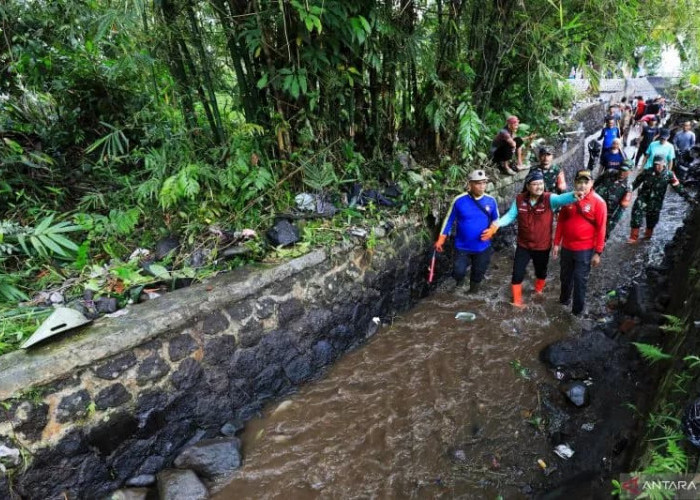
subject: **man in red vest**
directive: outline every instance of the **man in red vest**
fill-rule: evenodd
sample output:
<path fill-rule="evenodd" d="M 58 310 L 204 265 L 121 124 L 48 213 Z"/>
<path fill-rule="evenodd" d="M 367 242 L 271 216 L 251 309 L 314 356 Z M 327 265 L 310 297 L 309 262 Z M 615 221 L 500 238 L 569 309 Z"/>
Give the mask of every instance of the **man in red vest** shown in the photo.
<path fill-rule="evenodd" d="M 579 192 L 581 197 L 576 203 L 563 207 L 559 215 L 554 240 L 552 255 L 556 260 L 561 250 L 561 259 L 560 278 L 561 282 L 560 303 L 566 305 L 570 303 L 573 289 L 572 313 L 577 316 L 583 314 L 587 284 L 591 266 L 598 267 L 605 243 L 607 211 L 607 206 L 604 200 L 592 190 L 593 182 L 591 172 L 587 170 L 578 170 L 574 181 L 575 190 Z"/>
<path fill-rule="evenodd" d="M 511 285 L 514 306 L 523 307 L 522 294 L 522 285 L 529 260 L 533 261 L 536 279 L 534 289 L 536 294 L 542 293 L 545 285 L 550 251 L 552 243 L 552 230 L 555 211 L 561 207 L 575 202 L 580 193 L 570 192 L 559 195 L 549 192 L 545 192 L 545 180 L 541 170 L 532 170 L 525 180 L 525 188 L 522 193 L 518 194 L 507 212 L 482 233 L 482 240 L 490 239 L 499 228 L 510 224 L 518 219 L 517 246 L 514 261 Z"/>

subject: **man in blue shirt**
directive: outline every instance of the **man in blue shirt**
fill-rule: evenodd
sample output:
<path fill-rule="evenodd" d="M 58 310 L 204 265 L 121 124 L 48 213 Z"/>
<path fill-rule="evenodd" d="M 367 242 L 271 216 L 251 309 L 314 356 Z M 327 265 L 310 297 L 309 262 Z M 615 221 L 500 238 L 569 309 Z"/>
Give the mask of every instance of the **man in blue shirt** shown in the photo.
<path fill-rule="evenodd" d="M 484 170 L 475 170 L 468 175 L 469 187 L 467 192 L 459 195 L 453 200 L 446 216 L 438 239 L 434 246 L 438 252 L 442 252 L 445 241 L 451 231 L 453 225 L 456 224 L 455 245 L 456 250 L 453 271 L 453 276 L 459 286 L 463 283 L 467 269 L 471 266 L 469 293 L 477 293 L 489 265 L 492 252 L 490 241 L 481 241 L 481 233 L 491 225 L 499 217 L 496 199 L 485 194 L 486 187 L 489 181 Z"/>
<path fill-rule="evenodd" d="M 605 125 L 602 129 L 598 139 L 603 141 L 602 146 L 602 152 L 603 154 L 612 147 L 613 140 L 617 138 L 621 138 L 620 130 L 615 124 L 615 118 L 612 116 L 606 116 L 605 121 Z"/>
<path fill-rule="evenodd" d="M 695 144 L 696 137 L 692 129 L 692 125 L 690 121 L 684 121 L 682 125 L 682 131 L 677 132 L 673 140 L 673 143 L 679 155 L 684 152 L 690 150 Z"/>

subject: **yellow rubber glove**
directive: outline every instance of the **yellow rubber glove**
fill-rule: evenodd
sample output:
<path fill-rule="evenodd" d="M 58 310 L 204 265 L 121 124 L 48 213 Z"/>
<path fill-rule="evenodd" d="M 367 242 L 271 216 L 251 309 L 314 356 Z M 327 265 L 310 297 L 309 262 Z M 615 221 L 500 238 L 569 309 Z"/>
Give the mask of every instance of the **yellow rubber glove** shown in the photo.
<path fill-rule="evenodd" d="M 480 239 L 483 241 L 487 241 L 491 239 L 495 234 L 498 231 L 499 227 L 495 222 L 492 222 L 490 226 L 481 233 L 481 235 Z"/>
<path fill-rule="evenodd" d="M 435 241 L 434 247 L 436 251 L 442 253 L 443 251 L 443 246 L 446 240 L 447 236 L 442 234 L 441 234 L 436 242 Z"/>

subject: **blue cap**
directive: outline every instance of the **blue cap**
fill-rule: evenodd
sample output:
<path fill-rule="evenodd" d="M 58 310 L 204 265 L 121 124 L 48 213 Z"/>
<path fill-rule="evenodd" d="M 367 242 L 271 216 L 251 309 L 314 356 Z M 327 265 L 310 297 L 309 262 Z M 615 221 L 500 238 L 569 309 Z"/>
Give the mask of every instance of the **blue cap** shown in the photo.
<path fill-rule="evenodd" d="M 534 181 L 543 180 L 544 180 L 544 176 L 541 170 L 537 169 L 532 171 L 526 176 L 525 183 L 528 184 Z"/>

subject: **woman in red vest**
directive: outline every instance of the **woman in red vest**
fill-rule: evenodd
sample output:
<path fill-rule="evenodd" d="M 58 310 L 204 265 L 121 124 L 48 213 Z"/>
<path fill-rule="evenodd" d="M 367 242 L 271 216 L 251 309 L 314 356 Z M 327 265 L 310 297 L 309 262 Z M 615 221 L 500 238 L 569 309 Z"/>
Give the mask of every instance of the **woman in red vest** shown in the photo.
<path fill-rule="evenodd" d="M 526 177 L 524 191 L 518 195 L 507 212 L 482 233 L 482 240 L 489 240 L 499 228 L 510 224 L 518 219 L 517 246 L 514 259 L 512 282 L 513 305 L 520 307 L 524 305 L 522 299 L 522 285 L 529 260 L 533 261 L 536 279 L 534 289 L 537 294 L 542 293 L 545 285 L 550 251 L 552 244 L 554 212 L 562 206 L 576 202 L 578 198 L 576 193 L 570 192 L 559 195 L 549 192 L 545 192 L 544 179 L 541 171 L 535 170 Z"/>

